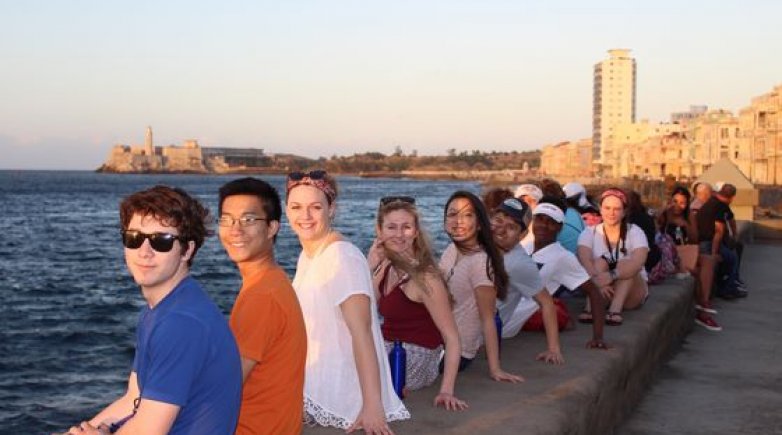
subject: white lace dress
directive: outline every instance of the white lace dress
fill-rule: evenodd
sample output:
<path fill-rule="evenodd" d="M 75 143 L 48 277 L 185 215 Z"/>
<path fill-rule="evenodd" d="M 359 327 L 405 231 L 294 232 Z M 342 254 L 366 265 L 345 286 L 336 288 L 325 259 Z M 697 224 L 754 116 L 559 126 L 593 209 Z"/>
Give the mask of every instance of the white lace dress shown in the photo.
<path fill-rule="evenodd" d="M 355 362 L 350 333 L 339 305 L 349 297 L 356 294 L 367 295 L 371 301 L 371 326 L 377 356 L 380 363 L 381 395 L 387 421 L 409 419 L 410 414 L 393 390 L 388 361 L 380 328 L 370 273 L 365 257 L 353 244 L 343 241 L 332 243 L 313 258 L 308 258 L 304 251 L 300 255 L 293 284 L 303 312 L 308 338 L 304 393 L 304 413 L 308 423 L 345 429 L 356 420 L 362 406 L 362 395 Z"/>

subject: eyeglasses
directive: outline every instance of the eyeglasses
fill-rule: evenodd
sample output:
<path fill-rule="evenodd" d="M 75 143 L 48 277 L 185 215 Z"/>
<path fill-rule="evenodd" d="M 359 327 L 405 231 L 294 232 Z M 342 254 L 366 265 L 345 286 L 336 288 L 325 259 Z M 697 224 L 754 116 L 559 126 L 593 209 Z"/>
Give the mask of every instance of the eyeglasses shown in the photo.
<path fill-rule="evenodd" d="M 383 206 L 393 202 L 401 202 L 410 204 L 415 205 L 415 198 L 408 196 L 387 196 L 380 199 L 380 205 Z"/>
<path fill-rule="evenodd" d="M 144 241 L 148 239 L 153 250 L 163 253 L 168 252 L 172 249 L 175 241 L 184 239 L 174 234 L 159 232 L 152 233 L 150 234 L 135 230 L 123 230 L 121 233 L 124 246 L 129 249 L 138 249 L 143 245 Z"/>
<path fill-rule="evenodd" d="M 218 219 L 218 225 L 221 227 L 233 227 L 234 223 L 238 222 L 240 227 L 244 228 L 249 227 L 255 225 L 259 221 L 268 221 L 268 219 L 259 217 L 252 215 L 247 215 L 237 218 L 233 218 L 232 216 L 224 215 Z"/>
<path fill-rule="evenodd" d="M 288 174 L 288 179 L 294 181 L 299 181 L 305 178 L 309 178 L 313 180 L 321 180 L 325 178 L 327 174 L 327 172 L 323 170 L 314 170 L 309 172 L 302 172 L 298 171 L 296 172 L 292 172 Z"/>

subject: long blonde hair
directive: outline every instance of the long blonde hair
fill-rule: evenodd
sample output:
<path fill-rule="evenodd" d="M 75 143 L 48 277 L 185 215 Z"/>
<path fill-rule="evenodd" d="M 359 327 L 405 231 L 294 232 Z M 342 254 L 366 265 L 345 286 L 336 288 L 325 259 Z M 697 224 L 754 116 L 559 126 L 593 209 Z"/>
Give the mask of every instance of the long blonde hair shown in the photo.
<path fill-rule="evenodd" d="M 386 256 L 393 267 L 409 275 L 425 292 L 429 293 L 430 289 L 426 281 L 427 274 L 432 275 L 444 283 L 442 276 L 432 253 L 431 245 L 428 237 L 425 231 L 420 224 L 421 220 L 417 209 L 414 204 L 398 200 L 379 205 L 377 216 L 377 229 L 381 230 L 385 216 L 392 212 L 400 210 L 404 211 L 413 216 L 416 229 L 418 233 L 413 243 L 413 262 L 396 253 L 384 247 L 383 248 Z"/>

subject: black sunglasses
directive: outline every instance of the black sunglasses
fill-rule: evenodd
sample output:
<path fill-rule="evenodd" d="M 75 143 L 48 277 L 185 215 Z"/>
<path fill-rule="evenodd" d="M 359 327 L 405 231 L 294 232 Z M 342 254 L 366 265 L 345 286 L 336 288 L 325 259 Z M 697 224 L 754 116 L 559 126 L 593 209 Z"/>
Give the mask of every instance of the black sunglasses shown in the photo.
<path fill-rule="evenodd" d="M 123 230 L 121 233 L 124 246 L 129 249 L 138 249 L 143 245 L 144 241 L 148 239 L 153 250 L 163 253 L 168 252 L 172 249 L 175 241 L 178 240 L 182 240 L 179 236 L 169 233 L 157 232 L 149 234 L 134 230 Z"/>
<path fill-rule="evenodd" d="M 323 170 L 314 170 L 309 172 L 302 172 L 298 171 L 296 172 L 292 172 L 288 174 L 288 179 L 294 181 L 299 181 L 305 178 L 309 178 L 313 180 L 321 180 L 325 178 L 327 174 L 327 172 Z"/>
<path fill-rule="evenodd" d="M 410 204 L 415 205 L 415 198 L 408 196 L 385 196 L 380 199 L 380 205 L 383 206 L 393 202 L 402 202 Z"/>

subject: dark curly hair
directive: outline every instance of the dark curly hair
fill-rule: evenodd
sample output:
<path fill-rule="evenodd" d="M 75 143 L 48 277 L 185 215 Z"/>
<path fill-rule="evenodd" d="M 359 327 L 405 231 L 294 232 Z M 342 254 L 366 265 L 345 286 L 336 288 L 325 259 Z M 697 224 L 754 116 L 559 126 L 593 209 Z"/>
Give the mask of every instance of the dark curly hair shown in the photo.
<path fill-rule="evenodd" d="M 158 185 L 149 189 L 135 193 L 123 199 L 120 205 L 120 220 L 122 229 L 126 230 L 133 216 L 137 214 L 143 217 L 151 216 L 160 221 L 163 225 L 177 228 L 181 244 L 184 249 L 189 241 L 193 241 L 195 245 L 193 253 L 188 262 L 190 267 L 198 250 L 203 244 L 204 240 L 212 234 L 208 226 L 211 221 L 211 217 L 208 209 L 181 188 Z"/>

